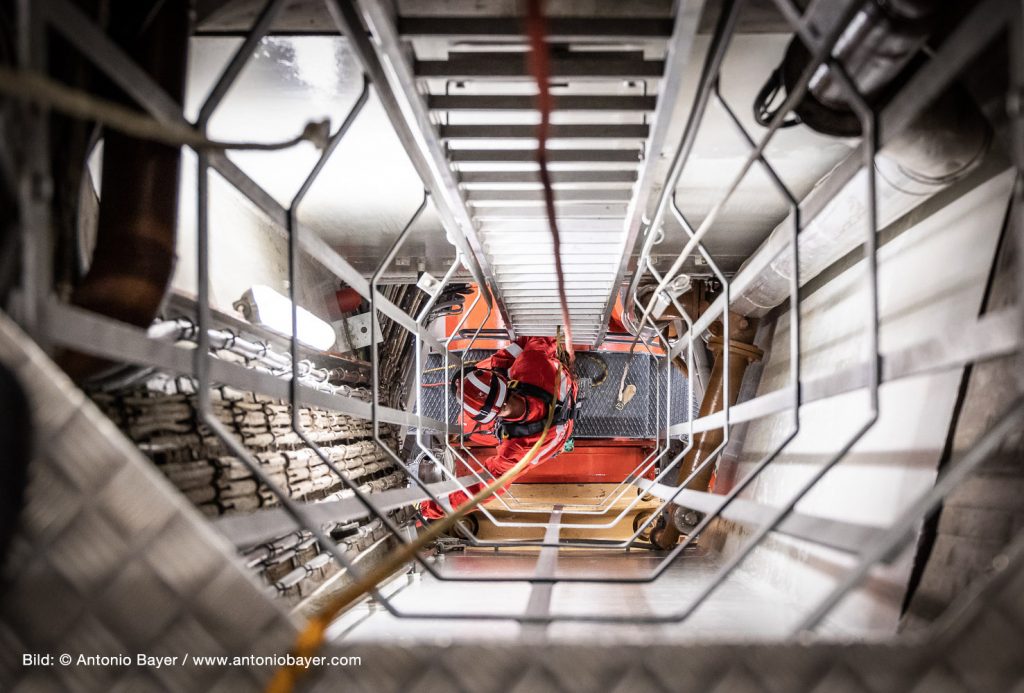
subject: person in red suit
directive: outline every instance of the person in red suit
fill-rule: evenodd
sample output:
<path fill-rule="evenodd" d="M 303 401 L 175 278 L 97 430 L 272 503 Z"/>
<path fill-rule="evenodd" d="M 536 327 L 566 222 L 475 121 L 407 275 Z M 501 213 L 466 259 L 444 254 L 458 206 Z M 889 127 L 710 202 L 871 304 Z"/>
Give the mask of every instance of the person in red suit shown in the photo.
<path fill-rule="evenodd" d="M 522 337 L 480 362 L 460 380 L 461 370 L 452 380 L 452 392 L 456 402 L 462 402 L 465 423 L 475 422 L 479 431 L 491 426 L 498 441 L 496 453 L 481 462 L 497 478 L 517 464 L 541 437 L 550 411 L 554 407 L 552 423 L 539 450 L 531 461 L 531 465 L 543 464 L 561 453 L 571 441 L 576 403 L 577 384 L 570 371 L 557 358 L 555 338 L 530 336 Z M 457 508 L 482 488 L 483 484 L 477 483 L 468 487 L 469 495 L 459 490 L 447 498 L 452 508 Z M 445 510 L 431 500 L 421 504 L 421 512 L 426 519 L 434 520 L 445 516 Z"/>

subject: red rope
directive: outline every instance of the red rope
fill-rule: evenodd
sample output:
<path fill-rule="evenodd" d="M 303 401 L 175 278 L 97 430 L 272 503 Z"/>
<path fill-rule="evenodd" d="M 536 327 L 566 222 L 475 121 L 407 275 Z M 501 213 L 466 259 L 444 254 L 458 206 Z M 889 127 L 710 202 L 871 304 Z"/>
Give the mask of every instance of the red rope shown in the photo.
<path fill-rule="evenodd" d="M 564 324 L 566 348 L 570 360 L 574 358 L 570 317 L 565 287 L 565 282 L 561 254 L 561 240 L 556 218 L 553 188 L 547 164 L 547 142 L 552 102 L 548 80 L 550 75 L 549 50 L 546 39 L 547 29 L 543 9 L 543 0 L 528 0 L 526 24 L 531 49 L 528 58 L 531 72 L 537 85 L 538 92 L 536 100 L 537 109 L 540 113 L 540 121 L 537 127 L 537 161 L 544 194 L 547 217 L 552 239 L 562 318 Z"/>

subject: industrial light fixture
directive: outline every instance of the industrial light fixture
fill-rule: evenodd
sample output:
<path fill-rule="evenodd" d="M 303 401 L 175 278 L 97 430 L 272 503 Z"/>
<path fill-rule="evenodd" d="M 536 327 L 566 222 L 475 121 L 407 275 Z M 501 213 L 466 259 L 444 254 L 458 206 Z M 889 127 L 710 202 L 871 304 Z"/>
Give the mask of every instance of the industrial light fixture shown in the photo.
<path fill-rule="evenodd" d="M 255 285 L 249 289 L 233 305 L 251 323 L 262 326 L 290 338 L 292 334 L 292 301 L 266 285 Z M 297 337 L 300 342 L 319 351 L 326 351 L 334 345 L 336 337 L 333 327 L 299 305 L 297 309 Z"/>

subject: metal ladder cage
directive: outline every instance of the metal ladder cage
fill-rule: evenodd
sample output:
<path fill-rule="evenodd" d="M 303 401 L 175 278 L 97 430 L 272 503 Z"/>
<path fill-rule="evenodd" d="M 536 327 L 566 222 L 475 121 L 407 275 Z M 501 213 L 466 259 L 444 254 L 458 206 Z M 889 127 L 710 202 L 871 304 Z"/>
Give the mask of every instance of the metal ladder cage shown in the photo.
<path fill-rule="evenodd" d="M 877 392 L 879 384 L 878 327 L 877 304 L 877 275 L 875 263 L 875 237 L 877 233 L 875 215 L 871 214 L 869 219 L 870 223 L 867 233 L 866 254 L 868 261 L 868 278 L 872 294 L 869 337 L 875 356 L 869 367 L 869 387 L 871 392 L 872 410 L 867 419 L 860 428 L 847 442 L 843 444 L 838 452 L 811 481 L 799 490 L 794 498 L 776 513 L 775 517 L 759 529 L 754 539 L 738 557 L 728 563 L 720 573 L 692 604 L 680 613 L 659 620 L 681 620 L 686 618 L 714 589 L 721 581 L 749 552 L 752 548 L 780 522 L 785 518 L 796 504 L 827 471 L 840 461 L 854 444 L 873 424 L 877 418 Z M 770 169 L 761 155 L 768 140 L 795 101 L 802 96 L 801 90 L 805 89 L 813 71 L 826 59 L 831 47 L 840 37 L 846 25 L 841 23 L 832 34 L 824 39 L 820 45 L 812 43 L 818 61 L 810 65 L 806 70 L 800 86 L 790 95 L 769 129 L 769 135 L 759 145 L 755 145 L 741 127 L 740 132 L 749 142 L 752 152 L 742 172 L 726 194 L 726 198 L 715 207 L 710 217 L 714 216 L 738 185 L 744 175 L 755 161 Z M 874 134 L 874 116 L 866 106 L 855 90 L 852 83 L 843 72 L 841 66 L 831 60 L 831 67 L 838 73 L 845 88 L 852 92 L 851 97 L 857 107 L 857 111 L 866 132 L 865 143 L 866 158 L 869 164 L 873 164 L 875 150 L 877 146 Z M 659 280 L 659 292 L 678 269 L 690 248 L 688 247 L 666 276 Z M 772 170 L 772 179 L 794 207 L 794 211 L 798 212 L 799 208 L 792 196 Z M 784 446 L 786 442 L 759 464 L 752 475 L 741 484 L 745 486 L 757 472 L 766 467 Z M 710 218 L 705 221 L 692 236 L 691 245 L 696 245 L 710 226 Z M 871 201 L 870 208 L 875 209 L 875 193 L 872 179 L 869 183 L 868 195 Z M 722 505 L 711 517 L 716 516 L 741 489 L 731 496 L 726 498 Z M 717 75 L 710 81 L 704 83 L 705 104 L 708 85 L 717 85 Z M 681 214 L 676 207 L 674 212 L 685 228 L 689 228 Z M 996 426 L 992 433 L 993 437 L 1005 432 L 1005 427 Z M 790 6 L 783 11 L 788 11 L 787 17 L 796 17 L 795 8 Z M 583 620 L 595 620 L 603 622 L 609 620 L 602 616 L 580 619 Z M 731 111 L 718 93 L 719 102 L 731 116 Z M 796 399 L 793 405 L 794 416 L 796 418 L 800 400 Z M 645 320 L 649 317 L 651 305 L 648 305 L 643 316 Z M 810 43 L 812 38 L 802 32 L 801 38 Z M 794 278 L 794 292 L 798 292 L 798 279 Z M 798 330 L 794 330 L 795 343 L 799 344 Z M 659 214 L 663 212 L 665 199 L 659 206 Z M 798 222 L 794 229 L 794 239 L 799 230 Z M 629 622 L 636 622 L 644 619 L 624 619 Z M 729 302 L 726 294 L 723 306 L 728 306 Z M 729 32 L 716 33 L 716 39 Z M 550 622 L 551 618 L 545 618 L 540 622 Z M 729 21 L 727 11 L 722 15 Z M 567 618 L 565 615 L 559 615 L 557 619 Z M 854 14 L 851 8 L 848 19 Z M 793 243 L 793 251 L 796 252 L 796 243 Z M 786 439 L 787 443 L 795 432 Z M 799 391 L 794 387 L 797 397 Z M 978 448 L 984 450 L 985 444 Z M 728 422 L 727 412 L 724 419 Z M 516 619 L 526 623 L 525 619 Z M 799 353 L 794 349 L 794 356 Z M 681 159 L 685 163 L 685 155 Z M 672 186 L 666 186 L 667 191 Z"/>
<path fill-rule="evenodd" d="M 382 421 L 446 433 L 449 424 L 378 405 L 377 382 L 370 403 L 311 390 L 293 378 L 287 383 L 277 377 L 210 361 L 208 282 L 207 173 L 212 169 L 233 185 L 289 235 L 289 274 L 296 279 L 300 251 L 310 254 L 372 302 L 371 314 L 382 311 L 411 333 L 457 361 L 447 347 L 457 330 L 443 342 L 422 331 L 421 323 L 384 298 L 348 262 L 298 223 L 297 209 L 316 174 L 361 108 L 362 99 L 332 138 L 332 144 L 287 210 L 219 152 L 199 150 L 199 281 L 198 348 L 195 352 L 151 341 L 144 332 L 60 303 L 50 295 L 47 190 L 34 185 L 22 187 L 24 267 L 20 307 L 22 320 L 40 343 L 74 347 L 97 356 L 125 359 L 196 377 L 204 421 L 279 499 L 298 525 L 313 533 L 353 577 L 360 574 L 306 514 L 259 471 L 258 462 L 211 416 L 208 385 L 215 380 L 290 400 L 293 406 L 293 428 L 330 467 L 329 459 L 303 432 L 296 413 L 300 400 L 373 420 L 375 433 Z M 781 0 L 775 3 L 814 55 L 796 89 L 789 95 L 759 143 L 742 130 L 717 88 L 718 75 L 741 2 L 724 3 L 704 68 L 696 103 L 649 228 L 655 230 L 670 210 L 686 231 L 692 231 L 670 193 L 684 168 L 707 104 L 714 96 L 751 147 L 744 167 L 667 272 L 658 276 L 648 260 L 657 234 L 649 231 L 628 295 L 632 301 L 642 273 L 652 271 L 660 293 L 672 280 L 691 250 L 705 251 L 700 240 L 712 230 L 715 218 L 755 162 L 767 170 L 796 217 L 789 250 L 797 260 L 801 208 L 762 156 L 766 146 L 821 64 L 829 64 L 855 105 L 865 133 L 859 148 L 866 164 L 872 167 L 876 151 L 887 143 L 958 74 L 967 62 L 1004 31 L 1009 38 L 1012 66 L 1014 156 L 1018 174 L 1024 169 L 1024 132 L 1018 98 L 1024 87 L 1024 60 L 1020 8 L 1008 0 L 988 0 L 978 5 L 892 102 L 879 113 L 870 111 L 839 64 L 827 57 L 846 25 L 841 23 L 825 37 L 810 36 L 795 4 Z M 688 617 L 763 538 L 779 526 L 803 496 L 841 459 L 876 420 L 879 384 L 926 369 L 941 370 L 1019 352 L 1023 288 L 1016 306 L 985 319 L 984 334 L 1014 333 L 1014 341 L 978 339 L 958 351 L 945 351 L 924 366 L 892 370 L 878 351 L 876 244 L 877 222 L 873 215 L 864 237 L 872 308 L 869 337 L 873 356 L 865 365 L 817 382 L 800 382 L 798 310 L 793 312 L 795 329 L 791 330 L 794 384 L 785 396 L 769 393 L 722 412 L 687 422 L 692 433 L 723 426 L 727 437 L 730 425 L 784 411 L 791 412 L 796 430 L 804 391 L 819 400 L 867 385 L 874 413 L 806 485 L 772 516 L 690 605 L 677 613 L 647 617 L 574 614 L 497 616 L 526 623 L 565 620 L 641 623 L 678 622 Z M 55 29 L 161 123 L 188 126 L 178 107 L 76 8 L 63 0 L 22 3 L 25 44 L 18 51 L 22 69 L 45 74 L 44 30 Z M 913 527 L 1014 430 L 1024 410 L 1024 402 L 1018 398 L 952 471 L 943 474 L 933 489 L 914 501 L 897 521 L 862 549 L 857 567 L 799 624 L 802 630 L 813 629 L 858 581 L 909 537 Z M 577 578 L 552 574 L 501 578 L 531 582 L 646 582 L 655 580 L 781 451 L 795 431 L 751 472 L 649 576 L 635 579 Z M 272 0 L 218 82 L 197 125 L 201 129 L 284 3 Z M 665 356 L 674 357 L 719 316 L 728 320 L 729 292 L 750 279 L 741 274 L 725 283 L 726 293 L 696 320 Z M 29 174 L 46 178 L 47 145 L 45 127 L 37 123 L 29 132 Z M 353 16 L 350 4 L 327 2 L 336 20 L 355 45 L 366 41 L 366 34 L 347 23 Z M 383 101 L 395 98 L 379 62 L 366 70 Z M 1015 236 L 1019 249 L 1024 250 L 1024 216 L 1019 211 L 1024 192 L 1019 176 L 1013 195 L 1017 208 Z M 419 618 L 494 618 L 485 614 L 407 614 L 380 599 L 397 616 Z M 428 190 L 441 186 L 417 147 L 409 147 L 410 157 L 431 174 L 424 176 Z M 459 250 L 481 287 L 487 284 L 474 265 L 470 244 Z M 443 216 L 460 215 L 436 195 L 431 195 Z M 567 542 L 514 543 L 553 549 L 573 545 Z M 359 496 L 371 514 L 386 518 L 369 497 Z M 410 137 L 415 127 L 399 119 L 395 128 Z M 875 209 L 874 177 L 868 176 L 870 208 Z M 799 299 L 799 278 L 793 276 L 792 297 Z M 681 493 L 697 471 L 668 494 Z M 649 321 L 654 298 L 643 310 L 643 322 Z M 297 363 L 297 340 L 292 336 L 292 360 Z M 848 4 L 847 21 L 859 5 Z M 424 484 L 424 497 L 438 498 Z M 345 483 L 345 476 L 332 465 L 332 471 Z M 293 282 L 293 336 L 296 319 Z M 668 435 L 682 432 L 671 426 Z M 481 292 L 490 307 L 491 297 Z"/>
<path fill-rule="evenodd" d="M 822 475 L 837 462 L 841 459 L 843 455 L 864 432 L 869 429 L 876 417 L 874 412 L 869 418 L 869 419 L 861 428 L 861 429 L 851 440 L 846 443 L 840 451 L 830 463 L 826 465 L 825 469 L 821 473 Z M 869 228 L 870 241 L 868 246 L 870 251 L 869 256 L 869 268 L 872 278 L 872 286 L 873 294 L 877 296 L 877 289 L 876 282 L 874 278 L 874 251 L 873 244 L 875 232 L 874 225 L 873 223 L 870 229 Z M 767 524 L 759 535 L 758 539 L 772 529 L 774 525 L 778 523 L 787 514 L 791 507 L 787 507 L 782 510 L 776 520 Z M 871 338 L 873 343 L 877 344 L 877 316 L 875 311 L 873 311 L 872 320 L 872 327 Z M 877 371 L 877 358 L 873 373 L 875 374 L 872 380 L 872 390 L 873 400 L 877 398 L 877 388 L 878 384 Z M 865 131 L 870 133 L 872 131 L 870 119 L 872 114 L 868 113 L 865 113 L 863 109 L 859 109 L 861 117 L 870 122 L 865 123 Z M 756 158 L 760 163 L 765 164 L 760 155 L 760 152 L 755 149 L 755 154 L 748 163 L 747 168 L 749 168 L 750 162 Z M 868 150 L 869 156 L 868 160 L 873 162 L 874 155 L 873 146 L 873 138 L 868 138 L 872 146 Z M 807 488 L 798 493 L 797 497 L 791 504 L 793 507 L 799 499 L 809 489 L 810 485 Z M 705 221 L 705 225 L 695 233 L 695 237 L 699 239 L 699 235 L 706 230 L 707 226 Z M 784 192 L 787 192 L 777 177 L 773 176 L 773 178 Z M 669 276 L 661 280 L 660 286 L 665 286 L 663 285 L 672 278 Z M 720 98 L 720 101 L 727 110 L 728 106 Z M 848 88 L 852 86 L 847 79 L 845 81 Z M 791 202 L 794 202 L 791 195 L 786 195 Z M 873 198 L 873 189 L 869 189 L 869 193 Z M 772 460 L 769 459 L 765 461 L 765 465 Z M 676 211 L 677 214 L 681 220 L 681 214 Z M 673 270 L 670 270 L 670 274 L 678 268 L 674 268 Z M 877 345 L 874 352 L 877 356 Z M 799 94 L 795 97 L 790 97 L 793 99 L 798 98 Z M 838 31 L 835 37 L 835 39 L 838 39 Z M 762 144 L 759 149 L 763 149 L 764 144 Z M 876 297 L 873 301 L 874 302 L 878 301 Z M 780 121 L 782 116 L 779 116 Z M 735 184 L 732 188 L 735 189 Z M 649 312 L 649 309 L 644 312 Z M 752 141 L 751 144 L 753 146 Z"/>
<path fill-rule="evenodd" d="M 341 556 L 333 542 L 312 522 L 303 517 L 303 510 L 295 504 L 268 478 L 262 474 L 256 461 L 213 416 L 208 391 L 210 376 L 207 353 L 209 349 L 208 256 L 208 229 L 206 211 L 208 205 L 207 170 L 211 163 L 206 152 L 199 152 L 200 169 L 198 202 L 199 208 L 199 286 L 198 349 L 196 353 L 196 373 L 200 395 L 200 409 L 203 420 L 223 441 L 278 498 L 282 505 L 297 521 L 299 525 L 311 530 L 324 548 L 334 555 L 349 573 L 358 574 Z M 280 7 L 280 2 L 270 2 L 261 15 L 254 29 L 229 63 L 201 109 L 198 126 L 204 128 L 219 102 L 227 92 Z M 367 95 L 366 87 L 343 124 L 331 137 L 328 147 L 286 211 L 289 231 L 289 267 L 293 300 L 296 280 L 299 234 L 296 209 L 318 173 L 361 109 Z M 297 379 L 292 379 L 289 390 L 293 411 L 292 425 L 298 435 L 348 487 L 358 493 L 324 453 L 302 431 L 298 421 L 297 408 L 300 389 Z M 297 363 L 298 341 L 292 336 L 292 363 Z M 376 434 L 378 423 L 375 396 L 371 406 Z M 367 502 L 368 507 L 394 531 L 384 515 L 379 513 Z M 371 285 L 371 303 L 378 298 L 375 286 Z M 293 301 L 293 335 L 296 319 L 296 307 Z M 412 221 L 423 210 L 422 205 Z M 378 436 L 377 443 L 384 445 Z"/>
<path fill-rule="evenodd" d="M 335 544 L 306 513 L 305 509 L 293 501 L 260 470 L 258 462 L 213 415 L 209 392 L 214 366 L 209 357 L 210 341 L 209 275 L 208 170 L 213 169 L 240 188 L 251 200 L 269 206 L 270 197 L 225 158 L 199 149 L 198 239 L 199 293 L 195 351 L 193 369 L 182 368 L 180 354 L 173 360 L 165 357 L 176 348 L 156 350 L 157 357 L 141 358 L 141 353 L 132 354 L 137 360 L 164 367 L 172 360 L 172 367 L 181 372 L 194 374 L 199 394 L 199 407 L 202 420 L 226 446 L 278 499 L 284 509 L 300 527 L 312 533 L 328 553 L 332 554 L 346 572 L 358 577 L 359 571 L 345 560 Z M 297 212 L 300 204 L 320 171 L 362 109 L 368 94 L 368 83 L 364 83 L 364 89 L 342 124 L 331 136 L 327 147 L 287 209 L 280 210 L 285 219 L 285 226 L 288 233 L 290 288 L 293 300 L 291 352 L 293 364 L 298 364 L 298 346 L 296 338 L 297 305 L 294 301 L 300 248 L 326 250 L 318 259 L 342 277 L 353 272 L 342 259 L 317 241 L 309 241 L 302 235 Z M 82 16 L 59 0 L 52 5 L 41 5 L 33 16 L 41 29 L 49 23 L 67 36 L 72 24 L 84 28 L 84 34 L 74 45 L 87 54 L 90 47 L 96 49 L 96 63 L 105 68 L 120 61 L 130 65 L 130 61 Z M 267 4 L 250 33 L 229 62 L 201 108 L 197 126 L 202 132 L 283 4 L 277 0 Z M 397 536 L 401 537 L 399 530 L 358 488 L 354 486 L 302 429 L 298 417 L 300 395 L 308 394 L 308 400 L 321 405 L 325 403 L 321 393 L 306 391 L 296 378 L 290 378 L 288 386 L 288 399 L 292 406 L 292 426 L 294 431 L 360 501 Z M 98 344 L 64 337 L 56 330 L 48 330 L 42 337 L 52 343 L 80 346 L 86 352 L 109 357 L 125 355 L 113 347 L 117 337 L 128 337 L 132 345 L 146 346 L 147 336 L 120 324 L 115 338 Z M 172 122 L 181 119 L 170 114 L 166 98 L 140 71 L 128 69 L 122 86 L 138 98 L 145 97 L 157 117 Z M 81 311 L 58 304 L 47 298 L 43 309 L 87 327 L 111 328 L 111 321 L 84 315 Z M 223 380 L 245 387 L 256 381 L 254 389 L 272 395 L 280 395 L 280 388 L 267 377 L 242 376 L 236 367 L 232 376 Z M 384 310 L 406 328 L 399 316 L 406 317 L 397 307 L 383 299 L 372 284 L 369 291 L 371 303 L 381 302 Z M 375 396 L 370 408 L 376 431 L 380 419 Z M 388 412 L 389 420 L 400 424 L 410 421 L 392 410 Z M 359 415 L 359 405 L 352 403 L 338 409 Z M 400 613 L 378 594 L 380 598 L 396 616 L 420 616 Z M 417 416 L 418 429 L 432 424 Z M 407 231 L 422 210 L 422 205 L 408 226 Z M 428 488 L 422 487 L 428 498 L 433 496 Z M 418 327 L 421 319 L 417 324 L 417 338 L 422 338 Z M 376 441 L 386 448 L 379 436 Z M 25 297 L 34 295 L 26 290 Z M 328 404 L 338 404 L 332 398 Z"/>
<path fill-rule="evenodd" d="M 594 504 L 562 504 L 562 508 L 594 508 L 594 510 L 579 510 L 572 514 L 603 514 L 607 511 L 601 506 L 613 505 L 628 489 L 634 479 L 642 476 L 658 462 L 667 453 L 670 440 L 668 430 L 671 423 L 671 408 L 666 406 L 666 426 L 663 432 L 665 439 L 665 448 L 661 453 L 661 435 L 657 436 L 655 449 L 638 464 L 605 500 Z M 476 465 L 475 469 L 451 444 L 448 431 L 445 431 L 445 449 L 450 450 L 455 457 L 469 468 L 478 481 L 484 481 L 478 472 L 482 472 L 494 479 L 493 475 L 485 468 L 470 448 L 466 447 L 464 434 L 459 435 L 459 447 Z M 519 501 L 509 488 L 505 493 L 515 504 L 515 510 L 509 506 L 501 494 L 495 498 L 509 511 L 531 512 L 530 508 L 550 511 L 551 504 L 529 504 Z M 487 321 L 486 317 L 462 350 L 462 360 L 478 338 L 482 325 Z M 450 420 L 450 398 L 445 395 L 445 421 Z M 452 334 L 444 343 L 449 344 L 459 332 L 462 321 L 453 328 Z M 651 322 L 652 327 L 666 347 L 670 346 L 655 325 Z M 443 371 L 446 375 L 450 369 L 446 350 L 443 362 Z M 692 398 L 688 398 L 688 409 L 687 420 L 692 419 Z M 420 409 L 420 396 L 422 392 L 422 380 L 417 390 L 417 409 Z M 644 338 L 644 342 L 647 353 L 658 357 Z M 689 365 L 692 371 L 692 352 L 688 351 L 687 356 Z M 665 358 L 667 368 L 670 362 Z M 660 397 L 660 389 L 655 393 Z M 691 330 L 689 340 L 693 339 Z M 464 404 L 460 398 L 459 406 Z"/>

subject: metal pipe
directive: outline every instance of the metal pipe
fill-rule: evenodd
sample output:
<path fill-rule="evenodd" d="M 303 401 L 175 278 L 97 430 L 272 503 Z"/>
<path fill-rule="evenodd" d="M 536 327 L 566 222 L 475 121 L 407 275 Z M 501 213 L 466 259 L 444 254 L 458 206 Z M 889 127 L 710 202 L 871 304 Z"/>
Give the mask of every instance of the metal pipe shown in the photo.
<path fill-rule="evenodd" d="M 175 258 L 180 148 L 137 139 L 108 129 L 104 139 L 103 168 L 104 193 L 100 200 L 96 245 L 88 274 L 72 293 L 71 302 L 94 312 L 142 327 L 148 326 L 159 310 L 172 275 Z M 174 101 L 180 104 L 184 97 L 186 60 L 189 29 L 188 3 L 184 0 L 172 0 L 165 3 L 140 34 L 137 22 L 125 18 L 139 18 L 133 2 L 112 10 L 112 16 L 120 18 L 128 53 Z M 93 357 L 77 353 L 68 353 L 61 359 L 64 367 L 73 377 L 80 378 L 91 374 L 105 363 Z"/>
<path fill-rule="evenodd" d="M 728 347 L 730 357 L 727 376 L 724 354 L 726 349 L 722 336 L 714 335 L 709 339 L 708 345 L 715 357 L 707 387 L 698 415 L 705 416 L 722 410 L 726 399 L 731 407 L 737 403 L 741 382 L 749 364 L 760 359 L 763 352 L 752 344 L 757 321 L 749 321 L 735 315 L 737 324 Z M 710 450 L 717 448 L 723 437 L 723 431 L 720 427 L 698 433 L 694 447 L 680 469 L 680 479 L 691 473 Z M 713 469 L 709 467 L 697 477 L 692 484 L 693 490 L 709 490 Z M 727 391 L 724 385 L 726 379 L 729 383 Z M 713 330 L 720 331 L 721 327 L 713 326 Z"/>

